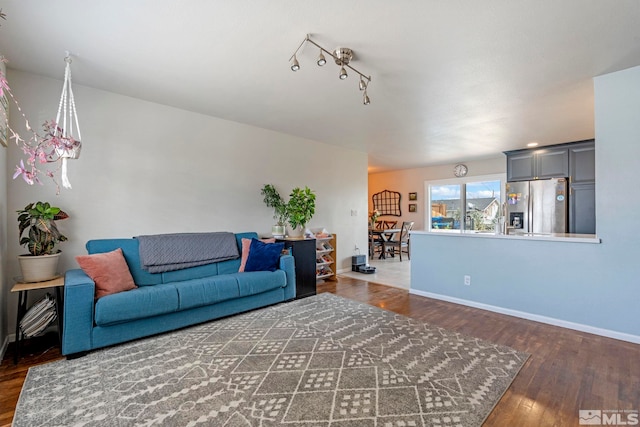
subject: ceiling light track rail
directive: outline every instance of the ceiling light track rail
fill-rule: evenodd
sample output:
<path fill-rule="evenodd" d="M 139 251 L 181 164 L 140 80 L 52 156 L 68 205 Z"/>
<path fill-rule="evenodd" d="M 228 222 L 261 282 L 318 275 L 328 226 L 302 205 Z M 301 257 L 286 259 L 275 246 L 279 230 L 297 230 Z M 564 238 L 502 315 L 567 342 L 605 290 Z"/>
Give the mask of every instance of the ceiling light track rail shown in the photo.
<path fill-rule="evenodd" d="M 292 55 L 289 60 L 291 63 L 291 68 L 294 72 L 300 70 L 300 65 L 297 59 L 297 55 L 301 48 L 308 42 L 320 49 L 320 52 L 317 61 L 317 66 L 322 66 L 326 64 L 325 53 L 332 57 L 337 65 L 341 67 L 340 69 L 339 78 L 344 81 L 348 76 L 348 74 L 345 67 L 356 73 L 360 76 L 359 83 L 359 90 L 363 91 L 363 105 L 370 105 L 370 100 L 367 94 L 367 90 L 368 86 L 371 81 L 371 76 L 368 76 L 358 70 L 351 65 L 350 62 L 353 58 L 353 51 L 348 48 L 338 47 L 333 52 L 329 51 L 311 39 L 308 33 L 306 36 Z"/>

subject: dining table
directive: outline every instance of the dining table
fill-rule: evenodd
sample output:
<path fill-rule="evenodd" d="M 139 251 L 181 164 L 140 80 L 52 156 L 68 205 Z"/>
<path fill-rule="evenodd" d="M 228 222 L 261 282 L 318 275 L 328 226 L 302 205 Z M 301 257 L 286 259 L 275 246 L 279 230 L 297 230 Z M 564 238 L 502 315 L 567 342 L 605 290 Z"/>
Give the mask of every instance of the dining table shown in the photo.
<path fill-rule="evenodd" d="M 369 227 L 369 230 L 374 236 L 378 236 L 382 244 L 382 249 L 380 254 L 379 259 L 386 259 L 386 254 L 385 243 L 391 241 L 394 235 L 402 231 L 402 228 L 375 228 Z"/>

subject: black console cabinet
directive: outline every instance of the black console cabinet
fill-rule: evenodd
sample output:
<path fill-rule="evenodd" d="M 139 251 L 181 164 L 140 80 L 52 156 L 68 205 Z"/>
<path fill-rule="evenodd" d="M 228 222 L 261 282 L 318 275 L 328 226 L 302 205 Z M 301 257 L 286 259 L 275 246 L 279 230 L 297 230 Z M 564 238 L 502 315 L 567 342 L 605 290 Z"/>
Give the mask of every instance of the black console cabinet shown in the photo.
<path fill-rule="evenodd" d="M 302 298 L 316 294 L 316 239 L 294 239 L 286 238 L 284 239 L 277 239 L 278 242 L 284 242 L 285 248 L 290 248 L 295 262 L 296 286 L 296 299 Z"/>

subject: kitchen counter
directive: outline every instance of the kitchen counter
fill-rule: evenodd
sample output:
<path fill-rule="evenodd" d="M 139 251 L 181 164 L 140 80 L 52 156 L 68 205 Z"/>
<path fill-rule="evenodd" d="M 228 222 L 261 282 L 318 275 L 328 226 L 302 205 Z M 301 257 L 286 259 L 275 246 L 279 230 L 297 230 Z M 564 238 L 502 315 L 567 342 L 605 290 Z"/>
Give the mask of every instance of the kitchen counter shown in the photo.
<path fill-rule="evenodd" d="M 463 237 L 514 240 L 541 241 L 547 241 L 573 243 L 587 243 L 598 244 L 602 242 L 596 235 L 588 234 L 556 233 L 549 234 L 537 233 L 496 234 L 493 232 L 487 232 L 467 231 L 461 232 L 457 230 L 422 231 L 418 230 L 412 230 L 410 234 L 424 234 L 432 236 Z"/>

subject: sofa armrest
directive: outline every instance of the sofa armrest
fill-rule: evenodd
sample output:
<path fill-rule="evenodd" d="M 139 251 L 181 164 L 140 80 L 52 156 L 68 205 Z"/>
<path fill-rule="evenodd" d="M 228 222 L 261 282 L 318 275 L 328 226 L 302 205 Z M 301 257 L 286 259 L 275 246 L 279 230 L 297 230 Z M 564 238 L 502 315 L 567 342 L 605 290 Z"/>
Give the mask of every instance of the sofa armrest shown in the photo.
<path fill-rule="evenodd" d="M 281 255 L 279 264 L 279 268 L 286 272 L 287 284 L 285 288 L 285 300 L 295 299 L 296 293 L 296 287 L 295 268 L 294 257 L 291 255 Z"/>
<path fill-rule="evenodd" d="M 95 283 L 83 270 L 79 269 L 69 270 L 65 274 L 63 321 L 62 346 L 62 354 L 65 355 L 86 351 L 92 349 L 92 334 L 94 314 Z"/>

